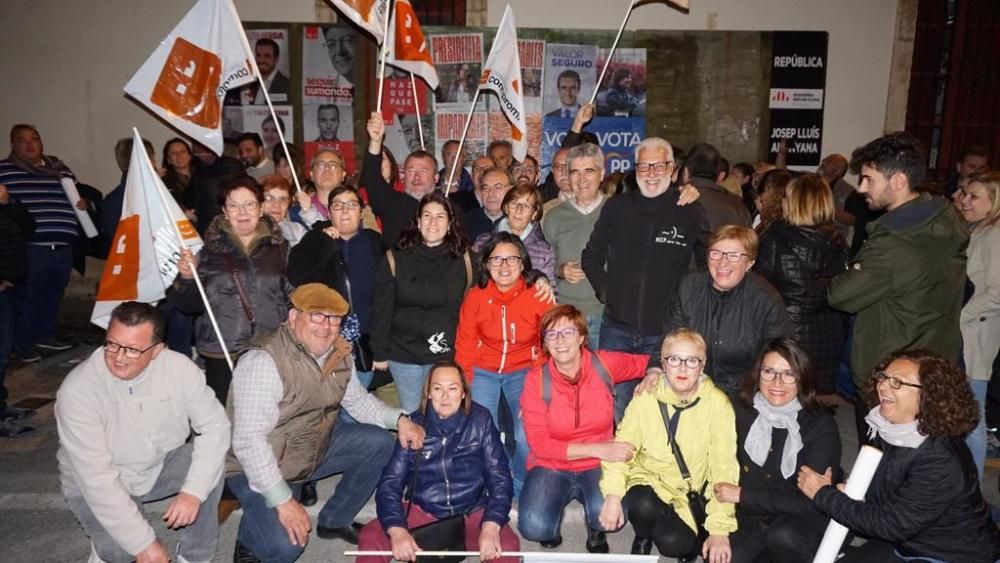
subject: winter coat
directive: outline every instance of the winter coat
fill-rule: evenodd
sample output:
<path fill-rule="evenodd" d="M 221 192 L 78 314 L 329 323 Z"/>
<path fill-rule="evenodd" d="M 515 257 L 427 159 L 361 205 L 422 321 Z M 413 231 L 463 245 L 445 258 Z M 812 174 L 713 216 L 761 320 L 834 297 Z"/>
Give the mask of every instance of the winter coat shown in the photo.
<path fill-rule="evenodd" d="M 934 352 L 951 361 L 958 361 L 960 352 L 959 320 L 964 292 L 969 231 L 949 200 L 922 194 L 867 225 L 868 237 L 856 258 L 845 271 L 831 281 L 828 293 L 829 304 L 834 308 L 856 314 L 851 343 L 851 365 L 856 383 L 861 384 L 884 358 L 896 350 L 923 348 Z"/>
<path fill-rule="evenodd" d="M 8 282 L 17 287 L 26 282 L 27 278 L 27 241 L 35 231 L 35 221 L 28 209 L 11 196 L 9 203 L 0 205 L 0 282 Z"/>
<path fill-rule="evenodd" d="M 665 422 L 659 404 L 666 403 L 670 417 L 681 402 L 663 378 L 654 391 L 635 396 L 627 408 L 616 434 L 616 440 L 634 445 L 635 454 L 629 462 L 602 462 L 601 492 L 605 495 L 613 494 L 623 498 L 628 489 L 640 485 L 650 486 L 660 500 L 673 506 L 677 514 L 691 530 L 697 529 L 687 501 L 688 485 L 683 479 L 671 449 Z M 686 404 L 697 403 L 682 411 L 678 418 L 676 439 L 690 473 L 694 488 L 699 491 L 706 483 L 707 515 L 705 528 L 712 535 L 727 536 L 737 529 L 734 504 L 717 502 L 711 492 L 715 483 L 738 483 L 739 467 L 736 456 L 736 430 L 733 410 L 728 398 L 707 376 L 703 375 L 695 393 Z"/>
<path fill-rule="evenodd" d="M 204 235 L 205 246 L 199 254 L 198 273 L 226 344 L 230 353 L 240 353 L 248 348 L 252 338 L 274 330 L 287 319 L 289 298 L 292 288 L 285 276 L 287 245 L 278 226 L 267 216 L 261 217 L 255 240 L 245 250 L 232 231 L 225 216 L 217 216 Z M 169 300 L 184 313 L 193 315 L 204 312 L 204 304 L 193 280 L 186 280 L 178 275 L 168 295 Z M 201 315 L 195 321 L 195 335 L 198 352 L 221 358 L 222 347 L 207 315 Z M 234 277 L 238 278 L 249 305 L 254 322 L 250 321 Z"/>
<path fill-rule="evenodd" d="M 382 242 L 387 250 L 394 245 L 402 231 L 408 226 L 419 210 L 419 201 L 405 192 L 396 191 L 383 177 L 381 166 L 382 158 L 380 154 L 372 154 L 366 150 L 362 163 L 360 182 L 366 188 L 373 212 L 381 220 L 382 228 Z"/>
<path fill-rule="evenodd" d="M 555 268 L 555 256 L 552 247 L 546 240 L 540 224 L 534 223 L 526 238 L 521 240 L 526 248 L 533 269 L 538 271 L 545 275 L 551 285 L 554 286 L 556 281 Z M 481 234 L 474 240 L 473 251 L 481 252 L 483 248 L 494 232 L 501 231 L 510 232 L 505 219 L 500 219 L 491 232 Z"/>
<path fill-rule="evenodd" d="M 710 273 L 691 273 L 681 282 L 668 319 L 663 330 L 663 334 L 682 327 L 692 328 L 702 335 L 707 345 L 706 373 L 712 374 L 714 383 L 727 392 L 735 392 L 751 368 L 764 344 L 771 339 L 793 336 L 793 327 L 780 296 L 766 280 L 752 272 L 747 272 L 743 281 L 733 289 L 723 292 L 714 289 Z"/>
<path fill-rule="evenodd" d="M 739 225 L 747 227 L 751 227 L 751 216 L 744 206 L 741 197 L 730 192 L 725 188 L 715 183 L 713 179 L 694 177 L 689 180 L 700 192 L 699 202 L 704 209 L 706 214 L 710 231 L 714 232 L 720 227 L 726 225 Z"/>
<path fill-rule="evenodd" d="M 975 287 L 975 293 L 961 311 L 961 329 L 964 345 L 964 355 L 967 373 L 971 378 L 979 380 L 990 380 L 993 362 L 1000 348 L 1000 222 L 992 225 L 978 228 L 973 231 L 968 251 L 968 277 Z"/>
<path fill-rule="evenodd" d="M 832 391 L 833 375 L 839 364 L 847 337 L 842 313 L 831 308 L 827 301 L 827 291 L 831 279 L 845 269 L 847 257 L 846 243 L 833 226 L 826 228 L 795 227 L 782 220 L 771 225 L 760 238 L 760 246 L 754 270 L 768 281 L 781 295 L 792 323 L 796 340 L 808 354 L 816 371 L 821 392 Z"/>
<path fill-rule="evenodd" d="M 878 439 L 876 446 L 884 452 L 863 501 L 855 501 L 831 486 L 820 488 L 813 500 L 821 511 L 859 534 L 892 543 L 898 552 L 907 557 L 925 557 L 957 563 L 992 563 L 1000 558 L 1000 537 L 981 492 L 976 470 L 969 449 L 961 438 L 928 438 L 918 448 L 896 447 Z"/>
<path fill-rule="evenodd" d="M 493 280 L 489 281 L 486 288 L 474 287 L 468 291 L 461 307 L 457 331 L 455 361 L 463 368 L 467 381 L 473 381 L 473 367 L 497 373 L 508 373 L 535 365 L 541 356 L 539 328 L 541 317 L 553 306 L 536 298 L 534 287 L 528 287 L 522 279 L 506 292 L 500 292 Z"/>
<path fill-rule="evenodd" d="M 412 415 L 412 421 L 424 427 L 426 431 L 423 447 L 416 453 L 397 444 L 392 456 L 384 469 L 375 494 L 377 515 L 384 530 L 394 527 L 407 528 L 403 500 L 404 488 L 408 488 L 413 478 L 413 468 L 416 455 L 420 456 L 415 490 L 409 492 L 414 503 L 427 513 L 439 519 L 470 512 L 484 506 L 483 522 L 494 522 L 502 527 L 507 524 L 513 496 L 512 478 L 504 448 L 489 411 L 473 402 L 467 415 L 462 409 L 443 421 L 438 418 L 428 402 L 428 414 L 417 412 Z"/>
<path fill-rule="evenodd" d="M 542 366 L 537 366 L 527 374 L 521 396 L 521 416 L 530 449 L 527 465 L 529 469 L 537 466 L 555 470 L 580 472 L 600 467 L 600 458 L 567 459 L 569 443 L 598 443 L 612 440 L 614 436 L 614 398 L 608 385 L 597 372 L 594 365 L 595 360 L 602 363 L 613 384 L 643 377 L 646 367 L 647 355 L 602 350 L 594 352 L 584 347 L 581 351 L 580 371 L 572 382 L 559 372 L 551 358 L 546 361 L 550 372 L 550 401 L 545 403 L 542 392 Z"/>

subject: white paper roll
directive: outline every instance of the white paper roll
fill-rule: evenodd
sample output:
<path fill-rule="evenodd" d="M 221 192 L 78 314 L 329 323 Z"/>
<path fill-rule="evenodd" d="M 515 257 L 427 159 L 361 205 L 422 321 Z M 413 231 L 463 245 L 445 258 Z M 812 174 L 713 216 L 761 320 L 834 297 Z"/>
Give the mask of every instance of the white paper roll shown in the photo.
<path fill-rule="evenodd" d="M 851 498 L 858 501 L 862 501 L 883 455 L 882 451 L 870 446 L 863 446 L 858 455 L 849 478 L 845 485 L 845 493 Z M 839 554 L 848 531 L 846 527 L 831 519 L 826 530 L 822 541 L 813 560 L 813 563 L 833 563 Z"/>
<path fill-rule="evenodd" d="M 81 198 L 75 183 L 71 177 L 64 176 L 59 180 L 85 233 L 88 238 L 94 238 L 98 236 L 98 232 L 87 211 L 77 208 L 77 204 Z"/>

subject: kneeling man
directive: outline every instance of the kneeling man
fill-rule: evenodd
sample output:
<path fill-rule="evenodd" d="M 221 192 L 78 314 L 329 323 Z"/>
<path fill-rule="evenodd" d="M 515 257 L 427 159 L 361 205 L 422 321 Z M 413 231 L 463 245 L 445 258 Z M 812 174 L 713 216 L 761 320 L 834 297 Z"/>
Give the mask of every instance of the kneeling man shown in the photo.
<path fill-rule="evenodd" d="M 153 305 L 128 301 L 113 309 L 104 345 L 68 375 L 58 391 L 55 409 L 60 445 L 58 456 L 63 495 L 92 543 L 91 562 L 167 562 L 170 557 L 141 512 L 141 504 L 174 496 L 163 517 L 169 528 L 180 529 L 177 562 L 210 562 L 215 555 L 219 531 L 217 509 L 223 486 L 223 466 L 229 443 L 230 423 L 197 365 L 185 356 L 164 348 L 165 318 Z"/>
<path fill-rule="evenodd" d="M 240 501 L 243 512 L 233 561 L 292 562 L 300 556 L 308 540 L 312 521 L 296 498 L 302 484 L 343 473 L 340 483 L 319 513 L 317 533 L 321 538 L 338 538 L 355 545 L 361 525 L 353 520 L 370 498 L 394 447 L 392 436 L 384 428 L 398 428 L 400 443 L 418 448 L 423 446 L 423 430 L 397 409 L 392 409 L 367 392 L 354 376 L 351 346 L 340 334 L 341 320 L 350 307 L 341 295 L 320 282 L 301 285 L 292 294 L 288 320 L 242 357 L 234 372 L 227 409 L 233 421 L 232 451 L 227 460 L 227 484 Z M 342 407 L 360 424 L 336 424 Z"/>

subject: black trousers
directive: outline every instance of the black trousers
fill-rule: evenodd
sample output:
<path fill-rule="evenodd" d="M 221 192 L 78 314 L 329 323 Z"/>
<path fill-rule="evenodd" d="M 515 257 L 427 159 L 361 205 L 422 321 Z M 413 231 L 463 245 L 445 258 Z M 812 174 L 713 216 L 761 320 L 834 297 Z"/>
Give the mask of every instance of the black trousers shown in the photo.
<path fill-rule="evenodd" d="M 821 541 L 829 519 L 820 515 L 784 514 L 761 518 L 753 516 L 739 516 L 739 529 L 730 536 L 732 552 L 732 563 L 753 563 L 757 561 L 768 561 L 772 563 L 798 563 L 811 561 Z"/>
<path fill-rule="evenodd" d="M 220 403 L 225 406 L 227 401 L 229 388 L 232 378 L 232 373 L 225 358 L 218 358 L 204 357 L 205 367 L 206 384 L 212 389 Z"/>
<path fill-rule="evenodd" d="M 632 525 L 637 538 L 652 539 L 661 555 L 674 558 L 684 557 L 694 554 L 698 548 L 697 536 L 677 514 L 672 505 L 663 502 L 649 486 L 640 485 L 629 488 L 625 497 L 628 519 Z"/>
<path fill-rule="evenodd" d="M 850 548 L 846 550 L 845 555 L 838 563 L 919 563 L 931 560 L 918 559 L 904 559 L 896 555 L 894 547 L 889 543 L 877 540 L 869 540 L 863 545 L 857 548 Z"/>

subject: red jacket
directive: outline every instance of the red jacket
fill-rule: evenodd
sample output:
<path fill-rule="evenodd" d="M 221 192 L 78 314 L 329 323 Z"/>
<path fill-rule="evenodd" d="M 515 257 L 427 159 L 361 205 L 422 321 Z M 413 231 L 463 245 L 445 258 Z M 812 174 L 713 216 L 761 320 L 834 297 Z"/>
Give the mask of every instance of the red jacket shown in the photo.
<path fill-rule="evenodd" d="M 541 318 L 553 305 L 537 300 L 534 288 L 526 287 L 522 279 L 506 292 L 500 292 L 491 279 L 486 288 L 473 287 L 466 295 L 461 307 L 456 337 L 455 360 L 463 369 L 470 383 L 473 378 L 473 367 L 497 373 L 506 373 L 530 367 L 539 362 L 541 357 L 539 329 Z"/>
<path fill-rule="evenodd" d="M 554 361 L 548 360 L 551 376 L 549 405 L 542 398 L 541 367 L 533 368 L 527 376 L 521 395 L 521 415 L 530 451 L 527 463 L 528 469 L 537 466 L 555 470 L 584 471 L 599 467 L 602 460 L 594 458 L 567 459 L 568 443 L 594 443 L 608 441 L 614 437 L 614 400 L 606 384 L 595 370 L 591 358 L 594 353 L 584 347 L 581 359 L 581 372 L 572 383 L 556 369 Z M 649 355 L 601 350 L 596 353 L 615 383 L 643 377 L 646 369 Z"/>

